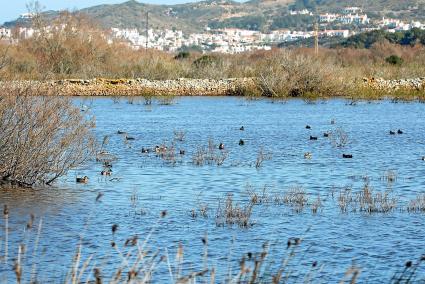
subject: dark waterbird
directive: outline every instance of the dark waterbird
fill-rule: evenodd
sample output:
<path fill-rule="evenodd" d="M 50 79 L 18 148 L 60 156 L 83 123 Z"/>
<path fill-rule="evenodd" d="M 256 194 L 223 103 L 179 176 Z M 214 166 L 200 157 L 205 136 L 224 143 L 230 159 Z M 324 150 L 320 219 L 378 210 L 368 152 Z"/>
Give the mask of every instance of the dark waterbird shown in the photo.
<path fill-rule="evenodd" d="M 310 125 L 306 125 L 305 128 L 307 129 L 311 129 L 311 126 Z"/>
<path fill-rule="evenodd" d="M 76 180 L 77 183 L 88 183 L 89 179 L 87 176 L 83 176 L 85 177 L 77 177 Z"/>
<path fill-rule="evenodd" d="M 403 134 L 403 131 L 400 129 L 398 129 L 397 134 Z"/>
<path fill-rule="evenodd" d="M 329 137 L 329 133 L 326 132 L 322 135 L 325 137 Z"/>
<path fill-rule="evenodd" d="M 182 150 L 179 151 L 180 155 L 185 155 L 185 150 L 180 149 Z"/>
<path fill-rule="evenodd" d="M 318 137 L 314 136 L 310 136 L 310 140 L 318 140 Z"/>
<path fill-rule="evenodd" d="M 219 150 L 224 150 L 224 145 L 225 144 L 221 143 L 219 145 Z"/>
<path fill-rule="evenodd" d="M 244 131 L 244 126 L 241 126 L 240 129 L 242 131 Z"/>
<path fill-rule="evenodd" d="M 394 131 L 390 130 L 389 134 L 391 135 L 395 135 L 397 133 Z"/>
<path fill-rule="evenodd" d="M 101 170 L 101 175 L 104 176 L 111 176 L 112 175 L 112 171 L 110 170 L 103 170 L 102 172 Z"/>
<path fill-rule="evenodd" d="M 127 135 L 125 137 L 126 140 L 135 140 L 135 138 Z"/>
<path fill-rule="evenodd" d="M 343 158 L 348 159 L 352 159 L 353 157 L 353 155 L 351 154 L 343 154 Z"/>
<path fill-rule="evenodd" d="M 121 135 L 128 134 L 124 131 L 118 130 L 117 133 L 117 134 Z"/>
<path fill-rule="evenodd" d="M 242 139 L 239 140 L 239 145 L 242 146 L 245 144 L 244 140 Z"/>

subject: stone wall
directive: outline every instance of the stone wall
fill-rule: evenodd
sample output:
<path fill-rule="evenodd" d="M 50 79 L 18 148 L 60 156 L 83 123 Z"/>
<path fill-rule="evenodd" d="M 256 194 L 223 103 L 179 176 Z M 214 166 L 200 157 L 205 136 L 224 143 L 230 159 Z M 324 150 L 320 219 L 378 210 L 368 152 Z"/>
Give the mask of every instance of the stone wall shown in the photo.
<path fill-rule="evenodd" d="M 22 89 L 29 88 L 35 93 L 40 94 L 40 93 L 61 95 L 66 96 L 109 96 L 150 95 L 164 95 L 187 96 L 222 96 L 231 95 L 235 96 L 244 94 L 246 90 L 251 90 L 258 87 L 255 78 L 235 78 L 214 80 L 210 79 L 190 79 L 162 80 L 130 79 L 108 79 L 99 78 L 90 80 L 72 79 L 42 82 L 36 81 L 16 81 L 0 83 L 0 87 L 15 88 Z"/>
<path fill-rule="evenodd" d="M 425 88 L 425 77 L 420 78 L 406 79 L 387 80 L 379 78 L 365 78 L 363 79 L 366 85 L 372 88 L 380 90 L 388 91 L 392 91 L 401 89 L 420 90 L 424 90 Z"/>

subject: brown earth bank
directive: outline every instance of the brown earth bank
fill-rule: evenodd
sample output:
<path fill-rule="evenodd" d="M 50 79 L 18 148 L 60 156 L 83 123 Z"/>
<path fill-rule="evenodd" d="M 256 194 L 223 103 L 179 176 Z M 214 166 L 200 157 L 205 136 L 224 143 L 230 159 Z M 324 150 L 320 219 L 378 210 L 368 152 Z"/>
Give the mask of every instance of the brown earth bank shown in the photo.
<path fill-rule="evenodd" d="M 93 79 L 71 79 L 39 81 L 24 80 L 12 81 L 4 81 L 0 82 L 0 90 L 27 90 L 30 94 L 41 95 L 78 96 L 136 96 L 140 95 L 144 96 L 148 95 L 157 96 L 167 95 L 176 96 L 237 96 L 260 95 L 269 96 L 264 92 L 267 88 L 262 80 L 257 78 L 239 78 L 217 79 L 197 79 L 183 78 L 171 80 L 149 80 L 140 78 L 134 79 L 114 79 L 97 78 Z M 386 95 L 391 96 L 392 92 L 400 90 L 422 92 L 425 90 L 425 77 L 419 78 L 391 80 L 387 80 L 378 78 L 364 78 L 362 83 L 358 87 L 382 91 L 382 96 Z"/>

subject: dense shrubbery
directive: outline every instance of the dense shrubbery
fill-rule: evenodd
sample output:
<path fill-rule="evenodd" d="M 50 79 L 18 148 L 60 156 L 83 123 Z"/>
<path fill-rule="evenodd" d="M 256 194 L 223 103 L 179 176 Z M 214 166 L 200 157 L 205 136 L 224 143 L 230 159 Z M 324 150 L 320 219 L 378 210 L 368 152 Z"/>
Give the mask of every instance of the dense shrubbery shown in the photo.
<path fill-rule="evenodd" d="M 394 65 L 401 65 L 403 63 L 403 59 L 400 57 L 396 55 L 392 55 L 388 57 L 384 60 L 388 63 Z"/>
<path fill-rule="evenodd" d="M 425 30 L 415 28 L 409 31 L 392 33 L 381 30 L 378 30 L 365 33 L 361 33 L 357 35 L 351 37 L 346 40 L 341 45 L 345 47 L 364 48 L 370 48 L 376 43 L 384 41 L 387 41 L 394 44 L 406 45 L 410 45 L 412 46 L 418 43 L 425 45 Z"/>

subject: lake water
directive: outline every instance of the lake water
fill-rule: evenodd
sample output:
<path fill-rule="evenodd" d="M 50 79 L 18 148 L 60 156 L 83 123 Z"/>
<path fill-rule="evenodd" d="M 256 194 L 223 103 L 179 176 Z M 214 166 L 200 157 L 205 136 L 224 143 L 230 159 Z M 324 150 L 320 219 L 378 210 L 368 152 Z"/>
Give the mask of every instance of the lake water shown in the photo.
<path fill-rule="evenodd" d="M 71 172 L 53 188 L 34 190 L 0 190 L 0 205 L 7 204 L 10 209 L 8 224 L 8 262 L 4 264 L 5 220 L 1 219 L 0 282 L 14 282 L 13 264 L 18 255 L 18 244 L 26 244 L 26 255 L 22 258 L 24 279 L 29 279 L 33 268 L 40 282 L 62 283 L 69 273 L 78 244 L 82 243 L 82 262 L 92 255 L 87 272 L 98 266 L 105 278 L 110 279 L 122 260 L 118 250 L 123 254 L 132 249 L 123 245 L 128 238 L 137 235 L 140 243 L 149 237 L 146 246 L 160 255 L 169 255 L 171 270 L 175 272 L 177 248 L 180 242 L 183 247 L 183 271 L 200 271 L 203 266 L 205 248 L 201 239 L 208 235 L 208 266 L 216 268 L 216 282 L 223 283 L 231 268 L 239 268 L 238 262 L 244 254 L 261 252 L 264 243 L 268 243 L 269 254 L 266 261 L 272 271 L 293 248 L 287 248 L 288 239 L 296 237 L 303 239 L 289 265 L 294 282 L 302 282 L 311 269 L 315 282 L 336 283 L 353 264 L 361 270 L 359 283 L 387 283 L 395 273 L 403 269 L 406 261 L 416 262 L 425 252 L 425 214 L 405 211 L 409 201 L 425 191 L 425 161 L 420 160 L 425 154 L 425 105 L 420 103 L 364 102 L 350 106 L 346 100 L 333 100 L 311 104 L 300 100 L 277 102 L 266 100 L 251 101 L 240 98 L 202 97 L 183 97 L 168 105 L 144 105 L 143 101 L 105 98 L 75 99 L 75 103 L 88 108 L 87 113 L 96 117 L 96 134 L 101 142 L 104 135 L 109 137 L 106 150 L 118 158 L 112 164 L 113 175 L 106 177 L 99 174 L 103 168 L 100 162 L 91 161 L 82 168 Z M 268 196 L 280 196 L 294 188 L 303 189 L 310 200 L 301 211 L 288 204 L 278 204 L 272 201 L 254 205 L 249 228 L 243 228 L 236 225 L 216 226 L 216 215 L 219 202 L 232 192 L 235 202 L 243 206 L 249 202 L 249 188 L 261 192 L 265 186 Z M 398 200 L 396 208 L 387 213 L 341 212 L 338 202 L 339 193 L 349 188 L 358 193 L 366 182 L 376 192 L 387 192 Z M 192 158 L 199 147 L 207 146 L 210 139 L 216 147 L 223 142 L 227 157 L 222 165 L 194 166 Z M 177 152 L 174 163 L 166 162 L 153 153 L 143 154 L 140 149 L 173 144 Z M 160 262 L 152 275 L 155 283 L 172 283 L 167 263 Z M 269 157 L 257 168 L 255 164 L 260 149 Z M 421 265 L 416 274 L 416 280 L 425 282 L 425 269 Z M 86 175 L 90 178 L 88 184 L 76 184 L 75 177 Z M 322 204 L 317 213 L 312 212 L 311 205 L 319 197 Z M 32 212 L 36 216 L 32 229 L 27 230 L 26 225 Z M 186 133 L 183 141 L 176 139 L 175 130 Z M 126 140 L 124 135 L 116 134 L 120 129 L 136 140 Z M 203 204 L 208 204 L 205 217 L 198 211 Z M 348 141 L 339 147 L 335 144 L 340 137 Z M 402 130 L 403 134 L 389 135 L 389 130 Z M 323 132 L 334 132 L 333 138 L 323 137 Z M 353 154 L 353 159 L 343 159 L 342 154 Z M 118 224 L 118 230 L 112 235 L 111 226 Z M 305 152 L 311 152 L 311 159 L 304 159 Z M 185 149 L 185 155 L 177 154 L 180 149 Z M 164 218 L 159 217 L 165 209 L 167 213 Z M 244 139 L 244 146 L 239 145 L 239 139 Z M 318 140 L 310 140 L 310 136 L 317 136 Z M 41 220 L 40 234 L 36 233 Z M 316 268 L 311 268 L 314 261 L 318 264 Z M 224 151 L 216 150 L 218 156 Z M 99 193 L 103 194 L 96 203 Z M 117 249 L 111 247 L 113 241 Z"/>

